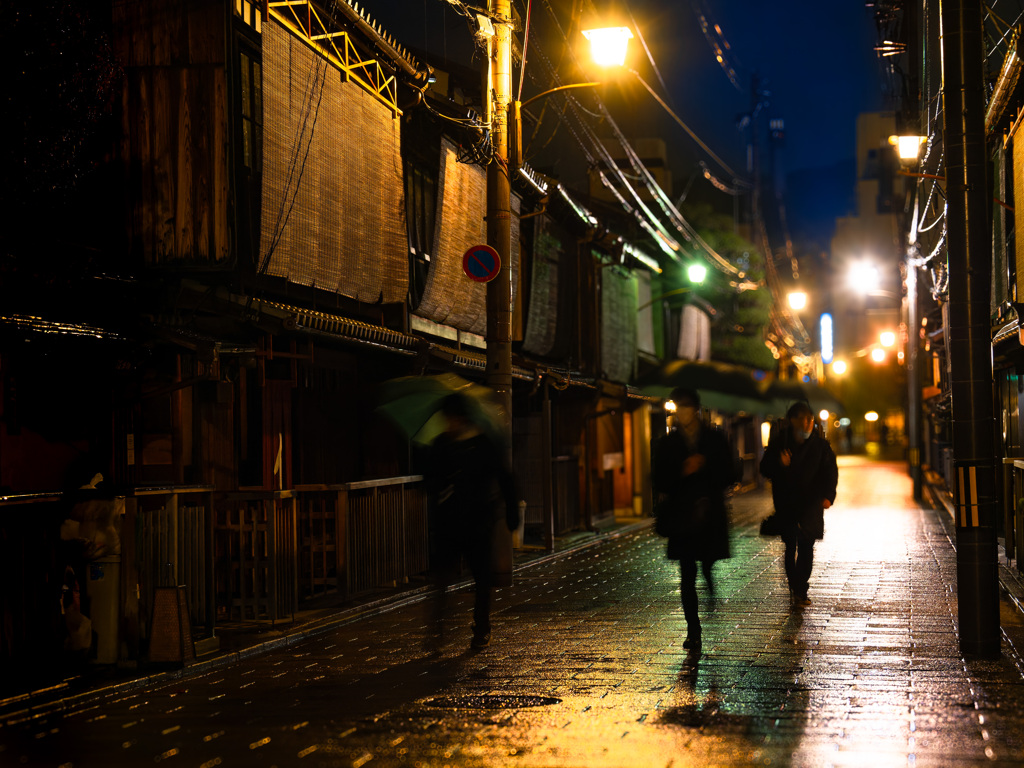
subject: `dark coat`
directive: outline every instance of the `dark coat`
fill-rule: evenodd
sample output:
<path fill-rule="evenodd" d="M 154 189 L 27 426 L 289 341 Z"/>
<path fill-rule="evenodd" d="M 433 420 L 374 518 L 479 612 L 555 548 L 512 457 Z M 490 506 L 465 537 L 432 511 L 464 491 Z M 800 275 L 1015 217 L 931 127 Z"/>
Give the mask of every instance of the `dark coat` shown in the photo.
<path fill-rule="evenodd" d="M 783 535 L 792 534 L 821 540 L 824 535 L 824 512 L 821 501 L 835 502 L 838 474 L 836 457 L 829 443 L 816 430 L 801 444 L 797 444 L 792 434 L 792 429 L 788 425 L 770 439 L 760 465 L 760 473 L 771 481 L 774 506 L 783 526 Z M 791 450 L 791 464 L 787 467 L 781 463 L 781 452 L 786 449 Z"/>
<path fill-rule="evenodd" d="M 730 557 L 728 512 L 724 493 L 735 481 L 735 466 L 733 454 L 726 436 L 719 430 L 701 426 L 695 450 L 691 451 L 683 434 L 676 429 L 655 442 L 653 452 L 653 486 L 656 494 L 664 494 L 667 499 L 656 506 L 658 516 L 667 515 L 676 522 L 668 537 L 667 558 L 677 560 L 687 557 L 696 560 L 712 562 Z M 688 476 L 682 474 L 683 463 L 691 454 L 702 454 L 706 461 L 700 470 Z"/>
<path fill-rule="evenodd" d="M 432 443 L 425 472 L 430 504 L 429 516 L 432 556 L 445 560 L 475 550 L 490 552 L 494 527 L 502 518 L 511 531 L 518 526 L 519 509 L 514 481 L 502 449 L 482 432 L 465 439 L 456 439 L 446 433 L 441 435 Z"/>

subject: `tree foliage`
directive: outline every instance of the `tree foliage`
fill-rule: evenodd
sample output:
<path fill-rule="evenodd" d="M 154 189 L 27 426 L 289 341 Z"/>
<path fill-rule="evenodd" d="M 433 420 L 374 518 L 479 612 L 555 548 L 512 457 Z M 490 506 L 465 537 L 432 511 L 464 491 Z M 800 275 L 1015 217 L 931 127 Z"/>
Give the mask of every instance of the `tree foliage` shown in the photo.
<path fill-rule="evenodd" d="M 685 210 L 684 214 L 695 227 L 700 235 L 718 254 L 741 270 L 743 277 L 729 276 L 710 266 L 705 284 L 697 289 L 697 294 L 713 306 L 716 312 L 711 330 L 712 358 L 760 369 L 774 368 L 775 360 L 764 342 L 772 301 L 770 292 L 764 285 L 765 274 L 762 256 L 755 246 L 737 233 L 731 216 L 714 212 L 708 205 L 697 205 Z M 757 289 L 739 291 L 731 282 L 754 283 L 760 285 Z"/>

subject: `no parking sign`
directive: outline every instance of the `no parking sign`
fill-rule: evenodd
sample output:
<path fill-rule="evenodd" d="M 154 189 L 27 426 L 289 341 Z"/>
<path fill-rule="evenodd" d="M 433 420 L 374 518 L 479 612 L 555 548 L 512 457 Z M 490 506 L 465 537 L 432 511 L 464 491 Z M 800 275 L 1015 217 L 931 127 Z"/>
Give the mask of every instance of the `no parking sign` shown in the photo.
<path fill-rule="evenodd" d="M 501 263 L 499 255 L 495 249 L 488 245 L 483 244 L 473 246 L 466 251 L 463 257 L 463 268 L 466 275 L 475 281 L 486 283 L 495 278 L 500 270 Z"/>

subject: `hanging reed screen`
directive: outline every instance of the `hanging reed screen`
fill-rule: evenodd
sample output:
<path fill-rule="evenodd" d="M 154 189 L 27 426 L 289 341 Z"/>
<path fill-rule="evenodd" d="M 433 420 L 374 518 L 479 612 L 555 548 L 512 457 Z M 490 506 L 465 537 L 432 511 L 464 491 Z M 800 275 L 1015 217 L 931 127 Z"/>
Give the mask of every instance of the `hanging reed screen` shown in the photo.
<path fill-rule="evenodd" d="M 486 329 L 486 284 L 473 281 L 463 273 L 462 257 L 471 246 L 487 243 L 486 221 L 486 170 L 480 166 L 458 162 L 454 145 L 442 139 L 434 245 L 429 271 L 422 298 L 414 313 L 434 322 L 484 336 Z M 511 200 L 512 214 L 512 273 L 513 307 L 518 279 L 519 229 L 519 199 L 513 195 Z"/>
<path fill-rule="evenodd" d="M 403 171 L 400 155 L 399 124 L 390 110 L 355 84 L 342 82 L 340 71 L 275 22 L 264 26 L 263 46 L 264 145 L 260 269 L 267 274 L 285 278 L 294 283 L 321 288 L 367 303 L 405 301 L 408 282 L 408 247 L 405 226 Z"/>

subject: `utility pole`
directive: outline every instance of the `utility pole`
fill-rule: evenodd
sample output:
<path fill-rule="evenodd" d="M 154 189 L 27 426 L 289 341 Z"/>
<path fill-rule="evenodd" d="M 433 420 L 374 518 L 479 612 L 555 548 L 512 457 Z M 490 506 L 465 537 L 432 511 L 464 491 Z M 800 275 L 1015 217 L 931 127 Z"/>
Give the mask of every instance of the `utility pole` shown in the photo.
<path fill-rule="evenodd" d="M 948 370 L 951 383 L 955 488 L 959 635 L 961 652 L 992 659 L 1000 653 L 999 596 L 996 525 L 997 498 L 991 338 L 989 327 L 989 301 L 991 285 L 990 226 L 984 124 L 985 104 L 983 15 L 981 0 L 941 0 L 942 80 L 947 197 L 947 241 L 949 272 L 948 329 Z"/>
<path fill-rule="evenodd" d="M 507 426 L 511 426 L 511 393 L 512 371 L 511 342 L 512 300 L 511 281 L 511 219 L 510 170 L 508 158 L 508 107 L 511 100 L 512 83 L 511 60 L 511 0 L 489 0 L 489 11 L 495 33 L 489 41 L 484 103 L 489 106 L 488 120 L 491 127 L 492 157 L 487 169 L 487 240 L 499 255 L 501 264 L 497 276 L 487 284 L 486 305 L 486 372 L 488 384 L 496 393 L 503 410 Z"/>
<path fill-rule="evenodd" d="M 922 439 L 922 402 L 920 340 L 921 318 L 918 282 L 918 267 L 920 256 L 917 230 L 920 212 L 919 180 L 913 180 L 906 185 L 913 190 L 913 202 L 911 228 L 908 238 L 906 259 L 907 321 L 907 353 L 906 357 L 908 461 L 914 501 L 920 502 L 923 497 L 923 481 L 921 467 Z M 904 106 L 901 123 L 897 125 L 898 133 L 920 136 L 921 132 L 921 98 L 920 91 L 924 73 L 918 70 L 923 48 L 922 31 L 924 27 L 919 10 L 906 9 L 904 15 L 909 61 L 914 62 L 907 75 L 907 102 Z"/>
<path fill-rule="evenodd" d="M 490 111 L 485 116 L 491 127 L 492 156 L 487 168 L 487 207 L 486 218 L 488 244 L 499 254 L 500 266 L 497 276 L 487 284 L 486 301 L 486 380 L 496 394 L 502 410 L 508 435 L 507 458 L 512 467 L 512 391 L 511 322 L 512 318 L 511 265 L 511 186 L 508 146 L 508 110 L 512 94 L 511 41 L 512 20 L 510 0 L 489 0 L 489 14 L 496 33 L 489 39 L 484 83 L 484 105 Z M 498 524 L 495 529 L 500 541 L 495 543 L 494 577 L 496 586 L 512 586 L 512 536 L 506 525 Z"/>
<path fill-rule="evenodd" d="M 915 241 L 909 244 L 906 264 L 907 314 L 907 345 L 906 368 L 908 390 L 907 423 L 909 472 L 911 477 L 914 500 L 920 502 L 923 496 L 921 465 L 921 381 L 919 351 L 920 347 L 920 317 L 917 278 L 917 261 L 919 252 Z M 914 211 L 915 221 L 918 211 L 915 203 Z"/>

